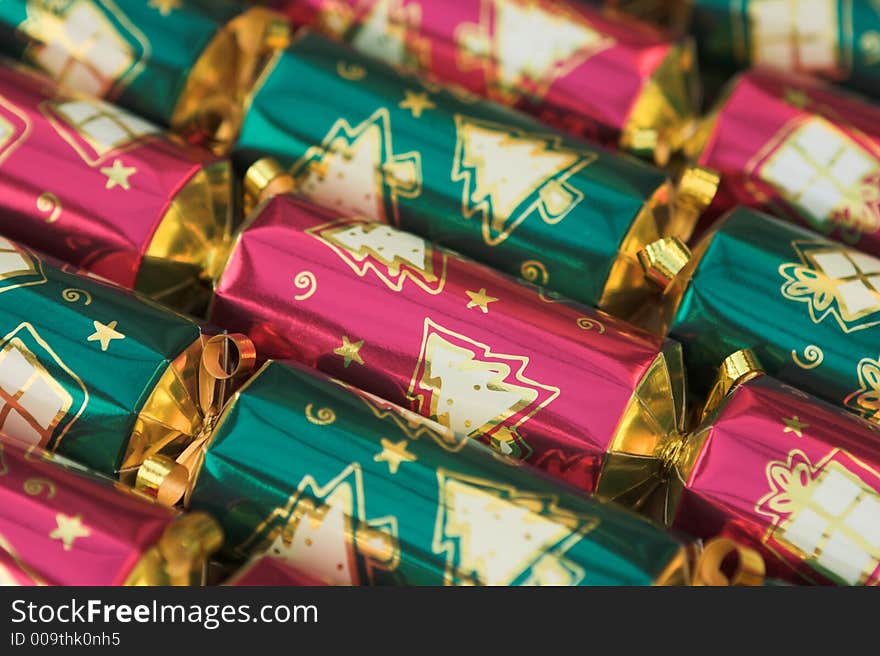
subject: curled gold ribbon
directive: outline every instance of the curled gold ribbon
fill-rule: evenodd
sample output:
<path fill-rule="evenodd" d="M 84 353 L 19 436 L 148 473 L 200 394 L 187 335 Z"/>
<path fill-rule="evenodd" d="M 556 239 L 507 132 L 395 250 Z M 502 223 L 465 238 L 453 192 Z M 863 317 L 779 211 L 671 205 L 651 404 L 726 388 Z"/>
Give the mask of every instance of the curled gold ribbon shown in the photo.
<path fill-rule="evenodd" d="M 763 584 L 766 571 L 764 560 L 758 552 L 727 538 L 715 538 L 707 543 L 698 557 L 693 576 L 692 585 L 697 586 L 759 586 Z M 728 576 L 723 570 L 724 562 L 734 556 L 738 562 L 732 575 Z"/>
<path fill-rule="evenodd" d="M 229 398 L 230 384 L 234 378 L 250 373 L 256 364 L 256 351 L 250 339 L 240 334 L 225 334 L 212 337 L 205 344 L 200 358 L 198 376 L 198 402 L 202 417 L 200 430 L 176 460 L 159 453 L 146 458 L 138 470 L 135 488 L 155 498 L 164 505 L 174 506 L 182 499 L 187 503 L 195 476 L 217 422 Z M 168 436 L 168 441 L 172 441 L 180 435 Z"/>

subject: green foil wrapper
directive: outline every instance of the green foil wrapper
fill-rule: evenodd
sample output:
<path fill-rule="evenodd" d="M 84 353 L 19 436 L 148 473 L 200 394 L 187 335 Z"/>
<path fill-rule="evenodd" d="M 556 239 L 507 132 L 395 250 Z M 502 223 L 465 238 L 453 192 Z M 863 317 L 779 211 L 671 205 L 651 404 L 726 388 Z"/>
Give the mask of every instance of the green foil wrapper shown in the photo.
<path fill-rule="evenodd" d="M 183 371 L 188 352 L 201 353 L 201 331 L 196 323 L 108 283 L 63 270 L 7 240 L 0 239 L 0 431 L 17 441 L 54 451 L 103 474 L 116 475 L 124 468 L 137 466 L 155 435 L 172 443 L 176 437 L 174 417 L 181 416 L 179 405 L 172 401 L 180 385 L 174 370 Z"/>
<path fill-rule="evenodd" d="M 833 403 L 844 406 L 868 420 L 880 421 L 880 260 L 813 233 L 752 210 L 736 208 L 694 247 L 693 258 L 666 291 L 666 320 L 670 336 L 683 343 L 685 362 L 692 390 L 700 397 L 709 389 L 719 363 L 732 352 L 747 348 L 755 353 L 768 374 Z"/>
<path fill-rule="evenodd" d="M 867 0 L 800 0 L 776 1 L 756 0 L 692 0 L 690 31 L 696 36 L 702 61 L 728 71 L 755 66 L 770 66 L 784 70 L 815 74 L 876 97 L 880 96 L 880 4 Z M 682 5 L 687 3 L 679 0 L 663 4 Z"/>
<path fill-rule="evenodd" d="M 229 554 L 240 559 L 267 551 L 310 577 L 332 584 L 480 585 L 636 585 L 685 582 L 687 563 L 685 546 L 653 524 L 613 504 L 599 502 L 553 482 L 475 442 L 458 438 L 436 423 L 308 371 L 269 362 L 234 398 L 223 414 L 204 455 L 190 499 L 190 507 L 215 512 L 223 526 Z"/>
<path fill-rule="evenodd" d="M 292 187 L 303 197 L 348 216 L 358 216 L 395 225 L 576 300 L 626 316 L 639 301 L 637 290 L 644 280 L 636 258 L 637 251 L 652 240 L 669 235 L 687 238 L 699 209 L 689 190 L 675 201 L 682 211 L 671 211 L 672 196 L 666 175 L 656 168 L 573 141 L 520 114 L 457 91 L 447 91 L 345 49 L 319 35 L 301 31 L 288 50 L 278 53 L 254 92 L 234 154 L 239 166 L 251 166 L 246 185 L 257 201 L 273 177 L 265 172 L 267 157 L 292 175 Z"/>
<path fill-rule="evenodd" d="M 185 133 L 190 139 L 226 142 L 233 138 L 241 116 L 241 107 L 274 37 L 284 38 L 275 25 L 281 23 L 275 15 L 262 7 L 244 10 L 240 4 L 223 0 L 3 0 L 0 4 L 0 50 L 38 68 L 69 88 L 109 100 L 147 118 Z"/>

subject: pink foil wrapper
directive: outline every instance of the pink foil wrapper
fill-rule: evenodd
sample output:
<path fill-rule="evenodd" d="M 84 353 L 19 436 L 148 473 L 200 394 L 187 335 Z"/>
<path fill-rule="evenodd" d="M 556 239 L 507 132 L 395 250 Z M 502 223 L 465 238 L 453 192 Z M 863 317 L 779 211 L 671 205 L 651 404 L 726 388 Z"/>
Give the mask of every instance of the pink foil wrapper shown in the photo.
<path fill-rule="evenodd" d="M 225 585 L 241 587 L 245 586 L 270 586 L 277 587 L 324 586 L 322 582 L 291 567 L 282 560 L 268 555 L 264 555 L 250 562 L 225 583 Z"/>
<path fill-rule="evenodd" d="M 275 5 L 286 12 L 294 24 L 310 25 L 349 44 L 364 53 L 524 111 L 566 132 L 610 145 L 639 150 L 637 131 L 653 130 L 663 138 L 674 135 L 693 119 L 694 93 L 689 77 L 695 59 L 689 43 L 679 43 L 648 25 L 620 16 L 615 16 L 570 0 L 447 0 L 432 3 L 422 0 L 281 0 Z"/>
<path fill-rule="evenodd" d="M 678 380 L 672 380 L 641 405 L 634 392 L 655 361 L 681 362 L 678 345 L 648 334 L 600 312 L 548 296 L 539 288 L 520 282 L 387 225 L 342 218 L 289 196 L 277 196 L 258 209 L 239 239 L 217 287 L 211 317 L 215 324 L 250 335 L 262 357 L 296 360 L 368 392 L 433 419 L 459 435 L 479 438 L 504 454 L 524 459 L 585 490 L 594 490 L 606 455 L 628 409 L 650 405 L 657 416 L 675 416 L 672 397 Z"/>
<path fill-rule="evenodd" d="M 695 462 L 682 482 L 684 488 L 672 524 L 703 539 L 722 534 L 757 549 L 765 558 L 768 576 L 799 582 L 880 585 L 880 433 L 875 426 L 764 375 L 739 386 L 691 440 L 698 445 Z"/>
<path fill-rule="evenodd" d="M 714 219 L 737 205 L 753 207 L 810 227 L 856 246 L 863 251 L 880 255 L 880 108 L 854 95 L 813 79 L 792 75 L 785 76 L 765 71 L 753 71 L 737 76 L 687 148 L 697 162 L 722 174 L 719 191 L 704 218 L 700 232 Z"/>
<path fill-rule="evenodd" d="M 208 152 L 170 141 L 160 129 L 140 118 L 101 101 L 80 96 L 63 95 L 51 80 L 0 64 L 0 231 L 7 237 L 92 272 L 128 288 L 135 288 L 144 256 L 177 194 L 207 165 L 222 161 Z M 210 198 L 204 197 L 199 208 L 189 208 L 193 232 L 204 220 L 194 215 L 211 215 Z M 181 238 L 170 257 L 184 263 L 193 258 L 192 245 Z M 220 216 L 220 225 L 229 218 Z"/>
<path fill-rule="evenodd" d="M 97 480 L 77 469 L 64 469 L 65 461 L 33 449 L 27 451 L 12 443 L 0 441 L 0 585 L 119 585 L 125 581 L 145 552 L 156 544 L 165 530 L 178 517 L 176 512 L 122 490 L 111 481 Z"/>

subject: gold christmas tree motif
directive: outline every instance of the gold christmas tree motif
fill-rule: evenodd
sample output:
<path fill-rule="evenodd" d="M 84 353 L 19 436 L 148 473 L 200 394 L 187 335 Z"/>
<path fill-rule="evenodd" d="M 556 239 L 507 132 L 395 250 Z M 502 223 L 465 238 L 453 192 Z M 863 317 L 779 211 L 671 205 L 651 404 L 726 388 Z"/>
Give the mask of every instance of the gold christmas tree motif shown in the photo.
<path fill-rule="evenodd" d="M 4 238 L 0 237 L 0 293 L 7 292 L 18 288 L 45 283 L 46 281 L 41 262 L 38 258 Z"/>
<path fill-rule="evenodd" d="M 861 388 L 849 395 L 844 401 L 845 405 L 856 412 L 862 417 L 870 421 L 880 423 L 880 359 L 864 358 L 858 363 L 858 378 Z"/>
<path fill-rule="evenodd" d="M 81 379 L 61 361 L 48 344 L 29 323 L 22 323 L 16 330 L 5 336 L 0 344 L 0 431 L 14 439 L 31 446 L 48 447 L 53 440 L 57 444 L 83 411 L 88 402 L 88 393 Z"/>
<path fill-rule="evenodd" d="M 139 74 L 150 51 L 148 40 L 121 11 L 112 0 L 30 0 L 27 4 L 27 18 L 18 28 L 32 40 L 25 52 L 26 59 L 66 86 L 99 97 L 109 96 Z"/>
<path fill-rule="evenodd" d="M 802 262 L 781 264 L 778 270 L 784 281 L 781 290 L 783 296 L 787 299 L 807 304 L 811 320 L 817 324 L 832 315 L 846 334 L 880 324 L 880 259 L 831 242 L 794 242 L 793 245 Z"/>
<path fill-rule="evenodd" d="M 801 450 L 792 450 L 785 461 L 771 461 L 765 470 L 771 491 L 759 501 L 755 510 L 773 519 L 773 525 L 766 536 L 811 563 L 830 578 L 846 584 L 880 584 L 880 474 L 842 450 L 834 449 L 814 466 Z"/>
<path fill-rule="evenodd" d="M 570 178 L 597 158 L 593 152 L 573 150 L 562 145 L 558 136 L 527 133 L 517 128 L 456 115 L 457 140 L 452 179 L 463 184 L 463 214 L 467 219 L 479 215 L 483 218 L 482 234 L 486 245 L 494 246 L 504 242 L 525 219 L 535 215 L 550 225 L 559 223 L 584 199 L 584 194 L 570 183 Z"/>
<path fill-rule="evenodd" d="M 381 279 L 384 284 L 394 291 L 400 292 L 408 279 L 429 294 L 439 294 L 445 286 L 447 257 L 445 252 L 436 249 L 424 239 L 382 223 L 372 223 L 358 220 L 344 219 L 308 229 L 306 232 L 331 248 L 358 276 L 363 277 L 371 272 Z"/>
<path fill-rule="evenodd" d="M 381 420 L 388 420 L 396 426 L 398 430 L 410 440 L 415 441 L 423 437 L 432 440 L 447 451 L 454 452 L 461 450 L 467 442 L 467 438 L 457 435 L 448 427 L 405 408 L 393 404 L 379 397 L 336 380 L 335 382 L 356 394 L 370 410 L 374 416 Z"/>
<path fill-rule="evenodd" d="M 499 436 L 498 446 L 506 445 L 505 455 L 526 455 L 531 451 L 517 432 L 517 428 L 559 396 L 559 389 L 530 379 L 525 374 L 529 361 L 529 357 L 494 353 L 487 345 L 446 329 L 426 318 L 420 356 L 410 384 L 409 395 L 421 414 L 428 416 L 462 438 L 481 438 L 493 445 L 495 434 Z"/>
<path fill-rule="evenodd" d="M 600 523 L 597 518 L 579 515 L 559 509 L 555 495 L 522 492 L 509 485 L 459 474 L 441 469 L 437 472 L 439 501 L 432 549 L 436 553 L 446 555 L 445 584 L 450 585 L 577 585 L 588 573 L 566 557 L 567 552 Z"/>
<path fill-rule="evenodd" d="M 502 102 L 513 103 L 523 97 L 542 98 L 555 81 L 564 76 L 590 58 L 614 45 L 614 39 L 595 30 L 580 13 L 545 0 L 481 0 L 480 23 L 462 23 L 455 32 L 459 66 L 464 70 L 482 69 L 491 97 Z"/>
<path fill-rule="evenodd" d="M 119 108 L 99 100 L 81 98 L 83 99 L 49 101 L 42 103 L 40 109 L 58 133 L 77 153 L 89 166 L 96 167 L 139 145 L 160 132 L 159 128 L 151 123 Z M 117 165 L 111 162 L 118 168 L 123 166 L 122 161 Z"/>
<path fill-rule="evenodd" d="M 292 173 L 297 182 L 299 193 L 311 201 L 337 211 L 341 214 L 387 223 L 399 224 L 398 199 L 419 197 L 422 187 L 421 154 L 413 152 L 398 155 L 393 153 L 390 115 L 386 108 L 380 108 L 364 121 L 353 128 L 345 119 L 336 120 L 320 146 L 310 147 L 304 157 L 292 167 Z"/>
<path fill-rule="evenodd" d="M 299 570 L 309 572 L 316 578 L 328 584 L 341 585 L 356 585 L 373 582 L 376 571 L 392 571 L 397 567 L 399 556 L 396 518 L 390 517 L 366 520 L 363 480 L 360 466 L 355 463 L 345 468 L 339 475 L 325 485 L 321 485 L 311 476 L 304 477 L 286 506 L 275 510 L 264 524 L 257 528 L 257 535 L 269 530 L 269 543 L 268 552 L 284 560 Z"/>
<path fill-rule="evenodd" d="M 785 126 L 747 166 L 748 174 L 774 187 L 796 211 L 818 229 L 828 231 L 839 227 L 856 234 L 873 232 L 880 229 L 880 195 L 877 191 L 877 181 L 880 174 L 880 151 L 870 150 L 824 118 L 817 116 L 799 117 Z M 866 137 L 862 142 L 869 143 Z"/>
<path fill-rule="evenodd" d="M 30 125 L 27 115 L 0 94 L 0 165 L 25 141 L 30 130 Z"/>
<path fill-rule="evenodd" d="M 352 46 L 359 51 L 398 67 L 405 68 L 423 68 L 428 66 L 430 54 L 430 43 L 419 34 L 421 22 L 421 5 L 405 0 L 372 0 L 372 6 L 365 12 L 361 12 L 357 27 L 351 40 Z"/>
<path fill-rule="evenodd" d="M 747 21 L 752 64 L 763 64 L 788 70 L 837 71 L 844 63 L 838 37 L 844 17 L 838 13 L 839 0 L 750 0 L 747 4 Z M 742 26 L 738 25 L 738 31 L 742 34 Z"/>

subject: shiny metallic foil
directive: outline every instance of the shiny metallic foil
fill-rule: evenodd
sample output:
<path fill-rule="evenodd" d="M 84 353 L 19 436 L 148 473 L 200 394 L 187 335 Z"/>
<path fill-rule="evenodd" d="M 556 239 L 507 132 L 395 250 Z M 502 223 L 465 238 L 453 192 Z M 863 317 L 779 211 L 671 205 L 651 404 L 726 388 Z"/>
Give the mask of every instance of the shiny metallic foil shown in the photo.
<path fill-rule="evenodd" d="M 204 513 L 179 514 L 109 480 L 89 475 L 70 462 L 33 447 L 26 449 L 3 438 L 0 442 L 0 585 L 27 585 L 100 586 L 123 585 L 187 585 L 199 583 L 206 559 L 222 545 L 222 533 L 218 524 Z"/>
<path fill-rule="evenodd" d="M 571 488 L 561 487 L 470 440 L 461 439 L 442 426 L 306 370 L 270 363 L 237 395 L 224 414 L 204 454 L 189 507 L 214 512 L 223 525 L 228 553 L 241 558 L 265 551 L 326 584 L 489 585 L 600 585 L 684 582 L 688 575 L 686 546 L 655 525 L 614 505 L 596 501 Z"/>
<path fill-rule="evenodd" d="M 52 81 L 9 66 L 0 66 L 0 231 L 5 236 L 178 308 L 202 312 L 210 294 L 210 282 L 230 243 L 233 226 L 231 168 L 228 161 L 202 150 L 171 141 L 166 133 L 149 122 L 103 101 L 59 91 Z"/>
<path fill-rule="evenodd" d="M 678 42 L 646 25 L 605 13 L 573 0 L 447 0 L 441 3 L 406 0 L 281 0 L 274 5 L 287 13 L 295 25 L 309 25 L 365 54 L 402 69 L 426 74 L 431 78 L 524 111 L 568 133 L 628 150 L 664 163 L 681 142 L 696 115 L 695 53 L 690 41 Z"/>
<path fill-rule="evenodd" d="M 273 158 L 293 179 L 292 185 L 301 196 L 338 212 L 395 225 L 584 303 L 624 315 L 641 305 L 640 286 L 644 282 L 634 254 L 645 244 L 667 234 L 687 238 L 705 199 L 688 187 L 675 199 L 666 177 L 659 169 L 576 142 L 518 113 L 424 83 L 312 33 L 300 32 L 290 48 L 278 54 L 254 93 L 234 155 L 242 168 L 253 164 L 246 183 L 252 196 L 260 196 L 269 177 L 264 158 Z"/>
<path fill-rule="evenodd" d="M 880 443 L 874 426 L 764 375 L 736 387 L 712 412 L 670 461 L 672 473 L 663 506 L 666 522 L 699 537 L 727 536 L 758 551 L 764 556 L 768 575 L 799 583 L 832 583 L 840 585 L 880 585 Z"/>
<path fill-rule="evenodd" d="M 281 557 L 266 554 L 255 558 L 244 566 L 231 577 L 224 585 L 241 587 L 246 586 L 317 586 L 324 585 L 322 581 L 293 568 Z"/>
<path fill-rule="evenodd" d="M 235 136 L 246 96 L 273 48 L 286 40 L 278 15 L 261 8 L 243 10 L 239 4 L 223 0 L 187 0 L 183 2 L 147 2 L 140 0 L 5 0 L 0 6 L 0 50 L 38 68 L 68 88 L 111 101 L 157 123 L 167 126 L 191 139 L 223 150 Z"/>
<path fill-rule="evenodd" d="M 639 490 L 617 488 L 616 471 L 622 465 L 635 466 L 663 440 L 679 431 L 683 416 L 683 375 L 679 345 L 650 335 L 603 313 L 546 294 L 543 290 L 490 270 L 422 239 L 383 224 L 347 219 L 289 196 L 277 196 L 256 212 L 239 238 L 217 288 L 211 315 L 213 323 L 251 336 L 261 357 L 296 360 L 439 422 L 459 437 L 479 439 L 506 455 L 528 461 L 586 491 L 598 491 L 611 497 L 637 497 Z"/>
<path fill-rule="evenodd" d="M 880 108 L 822 82 L 802 77 L 784 76 L 766 72 L 749 72 L 735 79 L 685 148 L 693 160 L 722 174 L 719 191 L 704 218 L 708 221 L 738 204 L 756 208 L 807 226 L 874 255 L 880 255 L 880 139 Z"/>
<path fill-rule="evenodd" d="M 753 350 L 769 374 L 870 420 L 880 420 L 878 371 L 880 367 L 880 260 L 806 230 L 743 208 L 734 211 L 695 246 L 693 257 L 664 294 L 664 313 L 669 335 L 682 343 L 690 388 L 699 396 L 706 394 L 718 363 L 731 352 L 744 348 Z"/>
<path fill-rule="evenodd" d="M 691 31 L 698 40 L 701 62 L 729 71 L 752 66 L 777 69 L 787 73 L 799 72 L 819 76 L 875 97 L 880 97 L 880 15 L 876 3 L 864 0 L 793 0 L 785 2 L 768 2 L 764 0 L 741 0 L 733 4 L 727 0 L 693 0 L 690 19 Z M 688 4 L 680 1 L 667 4 Z"/>
<path fill-rule="evenodd" d="M 0 432 L 29 445 L 38 446 L 65 456 L 112 477 L 140 464 L 145 456 L 155 452 L 179 449 L 199 429 L 201 420 L 190 380 L 195 378 L 204 339 L 197 323 L 109 284 L 62 269 L 10 241 L 0 238 L 0 392 L 3 402 Z"/>

